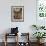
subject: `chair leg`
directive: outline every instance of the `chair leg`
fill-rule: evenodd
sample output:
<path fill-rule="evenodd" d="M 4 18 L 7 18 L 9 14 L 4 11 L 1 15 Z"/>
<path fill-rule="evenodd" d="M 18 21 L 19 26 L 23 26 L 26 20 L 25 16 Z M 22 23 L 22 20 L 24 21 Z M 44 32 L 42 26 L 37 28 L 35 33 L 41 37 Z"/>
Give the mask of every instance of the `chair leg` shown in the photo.
<path fill-rule="evenodd" d="M 7 34 L 5 34 L 5 40 L 4 43 L 5 41 L 5 46 L 7 46 Z"/>
<path fill-rule="evenodd" d="M 7 46 L 7 42 L 5 40 L 5 46 Z"/>

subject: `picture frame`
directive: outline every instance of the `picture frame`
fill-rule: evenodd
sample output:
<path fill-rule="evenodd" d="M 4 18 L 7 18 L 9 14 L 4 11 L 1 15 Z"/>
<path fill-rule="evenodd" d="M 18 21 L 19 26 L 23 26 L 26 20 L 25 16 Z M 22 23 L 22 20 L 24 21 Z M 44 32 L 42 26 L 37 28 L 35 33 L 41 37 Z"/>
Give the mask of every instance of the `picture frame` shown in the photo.
<path fill-rule="evenodd" d="M 11 6 L 11 22 L 24 22 L 24 6 Z"/>

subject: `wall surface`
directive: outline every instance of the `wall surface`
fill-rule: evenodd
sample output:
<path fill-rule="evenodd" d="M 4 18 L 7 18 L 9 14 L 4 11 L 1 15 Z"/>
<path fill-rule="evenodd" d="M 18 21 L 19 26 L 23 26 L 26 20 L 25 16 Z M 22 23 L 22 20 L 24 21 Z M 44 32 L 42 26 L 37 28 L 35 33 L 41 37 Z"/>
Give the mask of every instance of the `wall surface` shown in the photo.
<path fill-rule="evenodd" d="M 15 27 L 19 27 L 19 32 L 26 32 L 24 33 L 29 32 L 30 33 L 30 37 L 32 37 L 32 32 L 33 32 L 31 28 L 32 23 L 33 24 L 36 24 L 36 0 L 0 0 L 0 34 L 2 34 L 6 32 L 9 32 L 9 30 L 7 30 L 8 28 Z M 24 22 L 11 22 L 11 6 L 24 6 Z"/>

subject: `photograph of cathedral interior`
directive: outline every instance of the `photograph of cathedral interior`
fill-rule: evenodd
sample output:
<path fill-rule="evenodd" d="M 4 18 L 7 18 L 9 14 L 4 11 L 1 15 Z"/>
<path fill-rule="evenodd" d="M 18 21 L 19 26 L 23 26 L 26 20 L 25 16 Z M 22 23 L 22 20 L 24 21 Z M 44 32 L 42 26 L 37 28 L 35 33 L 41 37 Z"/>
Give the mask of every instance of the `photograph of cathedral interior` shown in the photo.
<path fill-rule="evenodd" d="M 0 0 L 0 46 L 46 46 L 46 0 Z"/>

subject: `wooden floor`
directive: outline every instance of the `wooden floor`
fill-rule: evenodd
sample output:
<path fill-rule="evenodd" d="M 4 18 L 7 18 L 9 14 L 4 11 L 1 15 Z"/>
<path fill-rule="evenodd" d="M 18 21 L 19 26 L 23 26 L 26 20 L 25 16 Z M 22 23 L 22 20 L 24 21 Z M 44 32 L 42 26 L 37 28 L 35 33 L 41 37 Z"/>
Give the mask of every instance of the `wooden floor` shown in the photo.
<path fill-rule="evenodd" d="M 7 46 L 16 46 L 15 41 L 14 43 L 10 42 L 10 44 L 9 42 Z M 37 46 L 37 43 L 32 43 L 34 42 L 30 43 L 30 46 Z M 3 41 L 2 44 L 0 41 L 0 46 L 5 46 Z M 45 42 L 44 45 L 41 46 L 46 46 L 46 44 Z M 22 46 L 22 45 L 21 44 L 21 46 Z M 24 46 L 25 46 L 25 45 L 24 44 Z"/>

